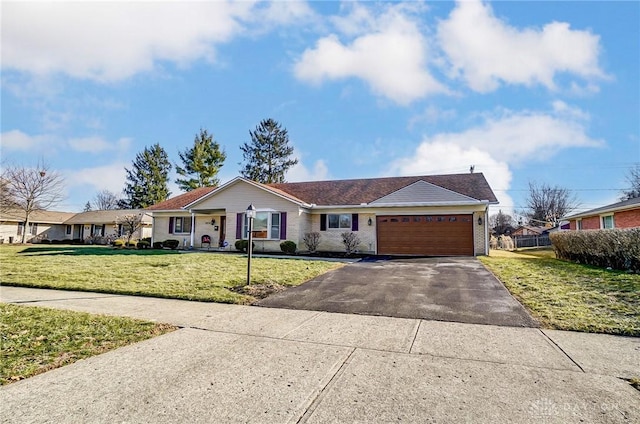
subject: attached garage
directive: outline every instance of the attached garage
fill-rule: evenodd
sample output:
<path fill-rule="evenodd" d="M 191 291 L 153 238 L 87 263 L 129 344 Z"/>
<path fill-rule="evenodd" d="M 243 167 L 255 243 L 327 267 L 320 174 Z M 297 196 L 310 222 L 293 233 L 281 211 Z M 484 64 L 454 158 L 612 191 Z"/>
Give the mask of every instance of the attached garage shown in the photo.
<path fill-rule="evenodd" d="M 432 256 L 474 256 L 473 225 L 473 214 L 452 214 L 450 215 L 396 215 L 380 216 L 376 217 L 377 225 L 377 254 L 419 255 Z"/>

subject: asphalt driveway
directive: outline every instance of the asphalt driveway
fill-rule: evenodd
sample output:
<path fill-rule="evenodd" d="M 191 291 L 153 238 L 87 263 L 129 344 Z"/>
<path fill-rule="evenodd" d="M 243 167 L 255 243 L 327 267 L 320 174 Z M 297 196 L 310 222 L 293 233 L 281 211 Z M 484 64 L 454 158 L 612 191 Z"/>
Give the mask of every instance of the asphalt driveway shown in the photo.
<path fill-rule="evenodd" d="M 410 259 L 352 263 L 330 272 L 301 285 L 273 295 L 258 302 L 258 306 L 294 309 L 434 320 L 466 323 L 521 327 L 538 327 L 537 323 L 496 278 L 475 258 L 420 258 Z"/>

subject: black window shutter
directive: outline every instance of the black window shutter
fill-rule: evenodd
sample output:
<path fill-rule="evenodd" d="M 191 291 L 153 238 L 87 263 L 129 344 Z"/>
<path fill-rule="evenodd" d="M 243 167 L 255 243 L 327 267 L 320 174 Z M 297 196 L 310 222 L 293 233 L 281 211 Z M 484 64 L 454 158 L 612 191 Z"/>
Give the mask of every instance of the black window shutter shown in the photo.
<path fill-rule="evenodd" d="M 327 214 L 321 214 L 320 230 L 322 231 L 326 231 L 327 223 Z"/>
<path fill-rule="evenodd" d="M 169 220 L 169 234 L 173 234 L 174 224 L 174 217 L 170 217 Z"/>
<path fill-rule="evenodd" d="M 287 212 L 281 212 L 280 215 L 280 239 L 282 240 L 286 240 L 286 236 L 287 216 Z"/>
<path fill-rule="evenodd" d="M 352 231 L 358 231 L 358 214 L 352 214 Z"/>
<path fill-rule="evenodd" d="M 242 239 L 242 234 L 243 218 L 243 214 L 241 213 L 237 213 L 236 218 L 236 239 Z"/>
<path fill-rule="evenodd" d="M 101 232 L 101 236 L 103 236 L 104 238 L 105 234 L 105 230 L 106 224 L 103 224 L 102 227 Z"/>

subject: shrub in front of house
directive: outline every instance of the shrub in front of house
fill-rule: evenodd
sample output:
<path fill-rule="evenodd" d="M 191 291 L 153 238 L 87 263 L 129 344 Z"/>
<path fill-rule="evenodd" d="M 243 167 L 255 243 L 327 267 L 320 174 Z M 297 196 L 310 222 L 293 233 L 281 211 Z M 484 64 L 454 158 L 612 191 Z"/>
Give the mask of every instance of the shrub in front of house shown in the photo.
<path fill-rule="evenodd" d="M 146 249 L 150 248 L 150 244 L 148 241 L 144 240 L 139 240 L 136 247 L 139 249 Z"/>
<path fill-rule="evenodd" d="M 112 246 L 118 248 L 123 248 L 125 244 L 124 240 L 118 239 L 117 239 L 112 242 Z"/>
<path fill-rule="evenodd" d="M 81 245 L 85 244 L 84 240 L 79 238 L 78 238 L 71 240 L 71 244 L 74 245 Z"/>
<path fill-rule="evenodd" d="M 360 240 L 356 233 L 352 232 L 345 232 L 341 234 L 343 245 L 344 243 L 346 254 L 349 255 L 356 251 L 357 247 L 360 243 Z"/>
<path fill-rule="evenodd" d="M 296 243 L 292 241 L 287 240 L 280 243 L 280 247 L 281 251 L 285 253 L 290 255 L 295 254 L 297 247 Z"/>
<path fill-rule="evenodd" d="M 163 242 L 154 242 L 153 245 L 153 249 L 163 249 Z"/>
<path fill-rule="evenodd" d="M 173 239 L 168 239 L 163 242 L 163 247 L 173 249 L 171 250 L 177 249 L 180 243 L 179 240 Z"/>
<path fill-rule="evenodd" d="M 248 240 L 237 240 L 234 245 L 236 249 L 236 250 L 247 253 L 248 244 Z M 252 249 L 256 248 L 255 247 L 255 243 L 252 242 Z"/>
<path fill-rule="evenodd" d="M 128 246 L 126 247 L 133 248 L 137 247 L 137 243 L 139 242 L 136 241 L 129 241 L 126 245 Z"/>
<path fill-rule="evenodd" d="M 48 239 L 42 239 L 40 242 L 40 244 L 51 244 L 51 241 Z"/>
<path fill-rule="evenodd" d="M 55 240 L 51 240 L 51 244 L 58 245 L 64 244 L 68 242 L 67 240 L 63 240 L 53 239 Z"/>
<path fill-rule="evenodd" d="M 556 232 L 549 235 L 557 258 L 600 267 L 640 272 L 640 228 L 632 228 L 630 229 L 612 229 Z"/>
<path fill-rule="evenodd" d="M 320 242 L 321 236 L 322 235 L 318 232 L 308 232 L 310 233 L 305 233 L 303 238 L 303 242 L 307 248 L 310 253 L 315 253 L 317 250 Z"/>

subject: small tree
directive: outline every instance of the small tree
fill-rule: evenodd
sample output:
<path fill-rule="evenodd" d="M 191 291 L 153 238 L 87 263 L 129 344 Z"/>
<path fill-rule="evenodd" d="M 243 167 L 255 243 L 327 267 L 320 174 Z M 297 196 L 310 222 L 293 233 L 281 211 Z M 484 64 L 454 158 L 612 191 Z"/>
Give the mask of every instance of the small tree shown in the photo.
<path fill-rule="evenodd" d="M 348 255 L 352 254 L 357 248 L 360 243 L 359 237 L 353 232 L 345 232 L 341 234 L 343 244 L 345 245 L 346 254 Z"/>
<path fill-rule="evenodd" d="M 90 202 L 91 201 L 87 201 L 83 209 L 83 212 L 87 212 L 92 210 L 92 206 Z"/>
<path fill-rule="evenodd" d="M 21 212 L 24 219 L 24 229 L 21 242 L 25 242 L 27 230 L 29 226 L 31 214 L 36 211 L 45 211 L 57 205 L 63 198 L 64 180 L 58 172 L 50 170 L 47 164 L 40 163 L 35 167 L 31 168 L 15 166 L 4 166 L 0 177 L 1 183 L 0 201 L 3 209 L 13 209 Z"/>
<path fill-rule="evenodd" d="M 293 153 L 293 147 L 289 145 L 289 137 L 286 129 L 283 129 L 279 123 L 272 119 L 267 119 L 260 122 L 254 131 L 250 131 L 251 143 L 245 143 L 240 147 L 242 151 L 245 162 L 244 166 L 241 170 L 241 175 L 249 179 L 262 183 L 281 183 L 285 182 L 285 174 L 287 170 L 298 163 L 298 159 L 290 159 Z"/>
<path fill-rule="evenodd" d="M 184 167 L 176 166 L 176 173 L 183 178 L 179 178 L 175 181 L 182 190 L 189 191 L 201 187 L 217 186 L 219 182 L 217 175 L 226 158 L 226 153 L 222 151 L 218 142 L 213 140 L 213 136 L 208 133 L 206 129 L 201 129 L 199 134 L 195 136 L 193 147 L 179 153 L 179 155 Z"/>
<path fill-rule="evenodd" d="M 121 225 L 122 231 L 122 236 L 126 237 L 126 246 L 128 246 L 134 234 L 142 227 L 142 223 L 143 213 L 137 214 L 127 214 L 116 217 L 116 223 L 115 227 L 116 233 Z"/>
<path fill-rule="evenodd" d="M 316 252 L 320 242 L 321 238 L 321 234 L 317 232 L 308 232 L 310 233 L 305 233 L 303 238 L 303 242 L 307 248 L 310 253 L 314 253 Z"/>

